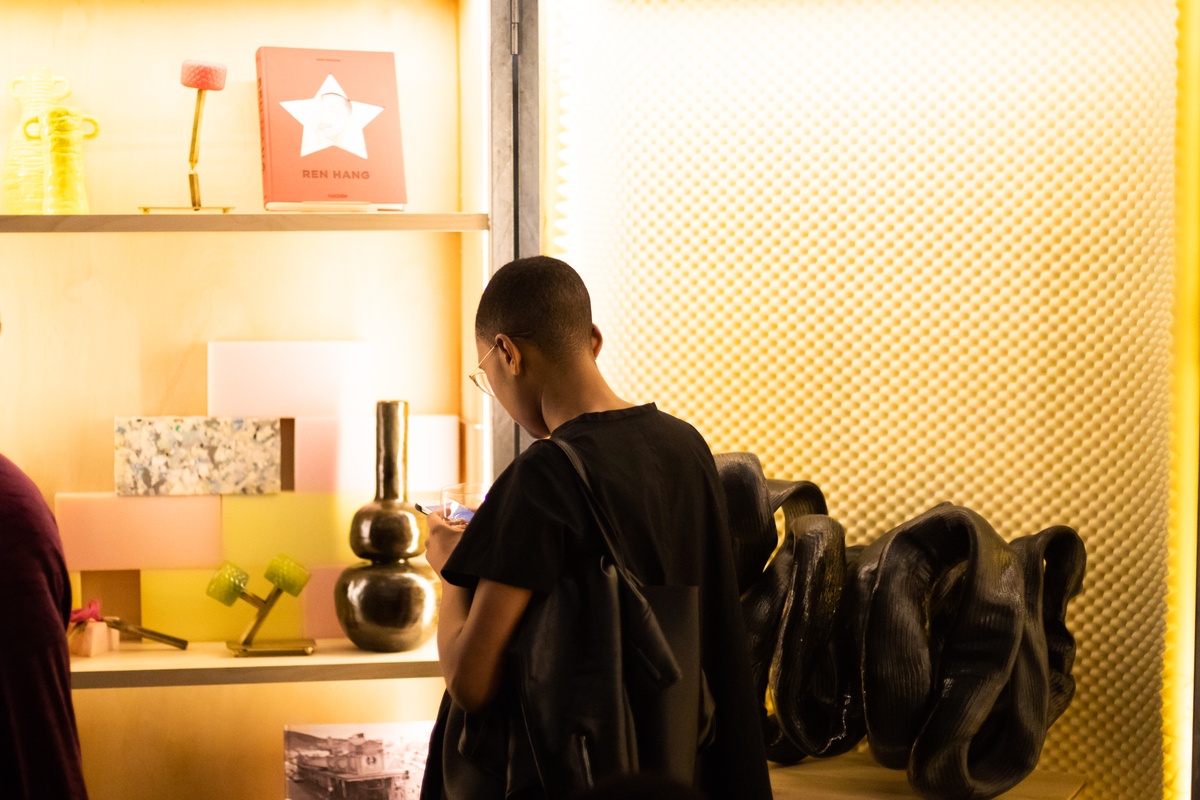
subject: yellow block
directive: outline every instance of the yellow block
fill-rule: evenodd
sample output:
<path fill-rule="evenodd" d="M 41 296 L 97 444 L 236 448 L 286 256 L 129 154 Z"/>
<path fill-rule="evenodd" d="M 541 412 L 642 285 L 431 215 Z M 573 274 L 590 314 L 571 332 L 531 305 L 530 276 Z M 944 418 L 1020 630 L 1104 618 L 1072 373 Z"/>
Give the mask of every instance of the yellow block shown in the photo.
<path fill-rule="evenodd" d="M 72 603 L 72 608 L 77 608 L 81 607 L 81 598 L 82 592 L 81 573 L 77 571 L 69 572 L 69 579 L 71 591 Z"/>
<path fill-rule="evenodd" d="M 247 570 L 247 564 L 266 564 L 278 554 L 285 554 L 308 567 L 329 566 L 353 563 L 358 560 L 349 547 L 349 529 L 355 512 L 372 498 L 359 495 L 290 493 L 266 496 L 222 496 L 222 530 L 225 558 Z"/>
<path fill-rule="evenodd" d="M 206 590 L 215 570 L 162 570 L 141 572 L 142 626 L 192 641 L 226 641 L 240 637 L 257 612 L 246 602 L 238 601 L 231 608 L 207 596 Z M 302 606 L 300 598 L 284 594 L 277 602 L 256 639 L 296 638 L 301 635 Z M 264 598 L 273 586 L 263 577 L 266 567 L 264 562 L 260 564 L 238 564 L 250 574 L 247 590 Z"/>

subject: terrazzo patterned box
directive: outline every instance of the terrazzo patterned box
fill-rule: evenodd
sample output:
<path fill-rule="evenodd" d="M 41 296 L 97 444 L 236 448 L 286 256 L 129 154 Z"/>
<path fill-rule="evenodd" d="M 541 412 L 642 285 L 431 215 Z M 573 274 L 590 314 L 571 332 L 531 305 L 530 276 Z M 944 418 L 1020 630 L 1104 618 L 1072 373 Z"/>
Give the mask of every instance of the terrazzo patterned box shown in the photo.
<path fill-rule="evenodd" d="M 176 417 L 116 417 L 114 421 L 115 458 L 114 465 L 116 492 L 121 495 L 272 494 L 281 491 L 281 440 L 279 418 Z"/>

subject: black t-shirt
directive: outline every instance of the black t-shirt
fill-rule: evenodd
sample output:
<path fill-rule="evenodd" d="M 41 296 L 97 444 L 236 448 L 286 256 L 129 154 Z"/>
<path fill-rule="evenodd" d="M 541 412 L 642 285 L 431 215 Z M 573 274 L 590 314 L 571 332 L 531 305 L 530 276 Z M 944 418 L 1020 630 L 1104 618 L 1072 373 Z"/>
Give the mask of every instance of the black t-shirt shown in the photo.
<path fill-rule="evenodd" d="M 578 451 L 600 505 L 606 510 L 628 566 L 646 585 L 699 585 L 702 599 L 701 644 L 703 665 L 715 703 L 716 738 L 701 756 L 701 783 L 710 798 L 767 798 L 771 797 L 758 703 L 754 699 L 749 673 L 744 624 L 733 569 L 724 497 L 710 450 L 695 428 L 649 405 L 620 410 L 584 414 L 560 426 L 552 433 Z M 518 456 L 497 479 L 442 570 L 445 581 L 471 589 L 482 578 L 535 591 L 533 602 L 553 589 L 565 565 L 606 549 L 586 502 L 581 481 L 564 453 L 552 442 L 539 440 Z M 457 749 L 461 731 L 445 699 L 426 775 L 446 776 L 446 796 L 454 798 L 453 786 L 474 768 Z M 473 796 L 483 796 L 487 778 L 480 773 L 463 781 Z M 513 688 L 507 683 L 497 704 L 512 703 Z"/>
<path fill-rule="evenodd" d="M 702 437 L 689 424 L 661 412 L 652 404 L 615 411 L 584 414 L 560 426 L 553 434 L 573 445 L 583 462 L 596 495 L 615 526 L 626 565 L 648 585 L 705 585 L 706 541 L 724 536 L 723 501 L 710 452 Z M 550 441 L 538 441 L 521 453 L 496 481 L 442 571 L 448 582 L 471 588 L 480 577 L 548 594 L 558 580 L 565 563 L 605 550 L 588 507 L 581 482 L 565 455 Z"/>

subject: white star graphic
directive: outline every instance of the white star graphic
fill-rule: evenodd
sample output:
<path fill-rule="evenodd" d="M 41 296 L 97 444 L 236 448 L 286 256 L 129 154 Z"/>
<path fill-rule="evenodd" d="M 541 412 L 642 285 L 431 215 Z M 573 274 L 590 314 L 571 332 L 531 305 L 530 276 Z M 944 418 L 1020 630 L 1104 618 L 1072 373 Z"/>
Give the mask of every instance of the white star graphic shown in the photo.
<path fill-rule="evenodd" d="M 363 158 L 368 158 L 363 128 L 378 116 L 383 107 L 350 100 L 334 76 L 330 73 L 312 99 L 281 101 L 280 105 L 292 116 L 304 126 L 300 157 L 334 146 L 338 147 Z"/>

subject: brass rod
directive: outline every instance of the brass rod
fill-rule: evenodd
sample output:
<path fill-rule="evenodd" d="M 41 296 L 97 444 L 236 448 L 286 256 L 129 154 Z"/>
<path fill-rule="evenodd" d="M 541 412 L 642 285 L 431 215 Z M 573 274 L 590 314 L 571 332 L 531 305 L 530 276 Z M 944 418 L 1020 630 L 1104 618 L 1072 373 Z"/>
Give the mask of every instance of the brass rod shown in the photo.
<path fill-rule="evenodd" d="M 199 176 L 196 169 L 199 159 L 200 129 L 202 120 L 206 90 L 198 88 L 189 158 L 189 189 L 193 208 L 201 208 L 201 203 L 199 181 Z"/>

